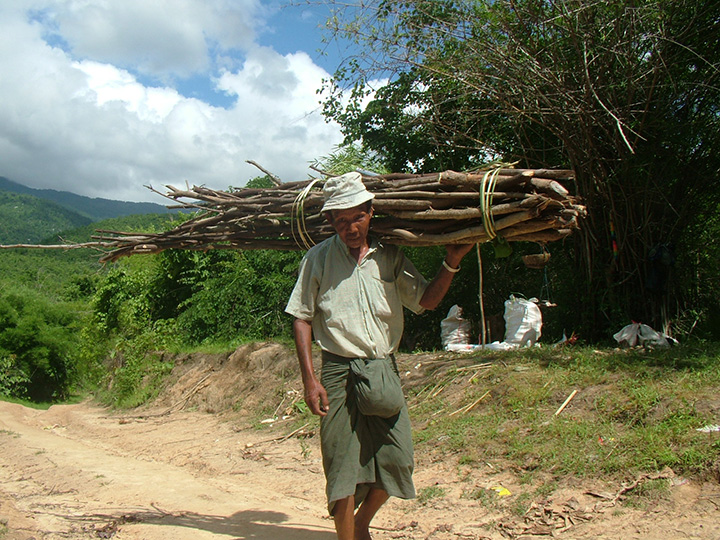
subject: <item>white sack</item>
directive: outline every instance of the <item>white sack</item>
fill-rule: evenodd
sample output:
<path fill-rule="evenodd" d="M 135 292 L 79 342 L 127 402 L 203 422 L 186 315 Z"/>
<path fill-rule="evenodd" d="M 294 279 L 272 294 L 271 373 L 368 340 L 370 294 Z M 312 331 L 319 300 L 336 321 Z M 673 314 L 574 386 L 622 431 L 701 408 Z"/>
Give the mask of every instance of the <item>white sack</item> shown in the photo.
<path fill-rule="evenodd" d="M 516 345 L 521 347 L 534 345 L 541 338 L 542 318 L 541 311 L 535 302 L 511 295 L 509 300 L 505 301 L 505 308 L 504 317 L 506 326 L 506 330 L 504 342 L 512 345 Z"/>
<path fill-rule="evenodd" d="M 457 305 L 453 305 L 450 309 L 446 318 L 441 321 L 441 341 L 444 348 L 449 351 L 453 350 L 457 351 L 463 349 L 465 346 L 470 344 L 470 322 L 462 318 L 462 309 Z"/>
<path fill-rule="evenodd" d="M 613 336 L 616 341 L 622 346 L 633 347 L 637 345 L 652 347 L 667 347 L 671 344 L 671 340 L 676 343 L 677 342 L 665 334 L 656 331 L 647 325 L 634 322 L 624 327 Z"/>

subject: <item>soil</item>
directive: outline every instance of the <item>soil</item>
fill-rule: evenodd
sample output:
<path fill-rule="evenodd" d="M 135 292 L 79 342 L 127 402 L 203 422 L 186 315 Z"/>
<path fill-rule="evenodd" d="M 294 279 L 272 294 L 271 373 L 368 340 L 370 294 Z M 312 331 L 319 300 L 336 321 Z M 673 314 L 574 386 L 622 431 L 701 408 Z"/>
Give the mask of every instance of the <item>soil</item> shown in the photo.
<path fill-rule="evenodd" d="M 191 355 L 174 359 L 175 367 L 166 387 L 152 404 L 129 412 L 104 408 L 90 401 L 38 410 L 0 401 L 0 540 L 42 540 L 112 538 L 119 540 L 201 540 L 205 539 L 268 540 L 334 540 L 333 522 L 327 516 L 316 422 L 303 425 L 297 410 L 301 397 L 294 353 L 279 344 L 261 343 L 242 346 L 230 355 Z M 372 532 L 374 540 L 432 540 L 532 538 L 603 539 L 720 539 L 720 484 L 680 478 L 668 470 L 658 474 L 672 485 L 669 497 L 637 508 L 621 503 L 629 485 L 568 485 L 539 500 L 530 486 L 523 485 L 511 468 L 489 463 L 477 468 L 461 464 L 455 456 L 430 451 L 425 445 L 416 450 L 416 486 L 419 493 L 433 494 L 410 501 L 392 500 L 377 515 Z M 408 384 L 422 384 L 429 356 L 407 355 L 397 359 Z"/>

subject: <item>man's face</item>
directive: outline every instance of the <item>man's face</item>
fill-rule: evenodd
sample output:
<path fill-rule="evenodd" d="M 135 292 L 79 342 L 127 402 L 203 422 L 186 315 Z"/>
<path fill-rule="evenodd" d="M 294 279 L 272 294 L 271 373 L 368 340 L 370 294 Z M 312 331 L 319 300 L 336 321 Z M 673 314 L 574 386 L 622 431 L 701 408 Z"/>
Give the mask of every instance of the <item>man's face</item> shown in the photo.
<path fill-rule="evenodd" d="M 372 208 L 368 209 L 367 204 L 363 204 L 349 209 L 335 210 L 330 211 L 330 221 L 342 241 L 351 249 L 357 249 L 362 247 L 366 244 L 372 215 Z"/>

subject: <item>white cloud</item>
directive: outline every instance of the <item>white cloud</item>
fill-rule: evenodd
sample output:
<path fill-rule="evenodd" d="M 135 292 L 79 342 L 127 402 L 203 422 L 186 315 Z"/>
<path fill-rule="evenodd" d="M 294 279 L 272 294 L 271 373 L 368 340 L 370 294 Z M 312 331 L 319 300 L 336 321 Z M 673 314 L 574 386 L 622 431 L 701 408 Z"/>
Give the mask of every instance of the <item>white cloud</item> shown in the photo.
<path fill-rule="evenodd" d="M 161 122 L 183 98 L 177 91 L 171 88 L 149 87 L 142 85 L 129 73 L 109 64 L 103 64 L 92 61 L 74 62 L 72 65 L 87 75 L 87 86 L 84 96 L 93 101 L 101 108 L 105 105 L 119 102 L 123 103 L 128 111 L 136 113 L 141 121 Z"/>
<path fill-rule="evenodd" d="M 312 62 L 307 54 L 280 55 L 272 49 L 252 45 L 254 18 L 261 9 L 255 0 L 181 0 L 150 2 L 142 0 L 16 0 L 0 5 L 0 161 L 0 175 L 33 187 L 65 190 L 95 197 L 166 202 L 142 186 L 202 184 L 218 189 L 243 185 L 247 180 L 262 173 L 244 161 L 252 159 L 289 181 L 307 178 L 309 161 L 328 154 L 341 139 L 338 126 L 325 123 L 320 113 L 316 90 L 327 73 Z M 179 76 L 215 63 L 213 46 L 224 56 L 223 71 L 206 70 L 203 77 L 236 100 L 230 108 L 216 107 L 200 99 L 184 97 L 173 85 L 172 75 Z M 150 87 L 145 81 L 145 71 L 166 82 Z M 232 48 L 246 49 L 241 57 Z"/>
<path fill-rule="evenodd" d="M 322 78 L 329 75 L 310 61 L 309 55 L 302 53 L 282 56 L 267 48 L 257 48 L 250 52 L 241 70 L 234 73 L 225 72 L 218 82 L 219 88 L 236 97 L 236 104 L 230 112 L 229 120 L 237 133 L 243 140 L 243 147 L 250 152 L 248 159 L 254 159 L 286 180 L 301 180 L 307 177 L 307 165 L 312 160 L 326 154 L 342 140 L 336 124 L 326 124 L 321 114 L 316 92 Z M 298 164 L 302 164 L 304 174 L 298 175 Z"/>
<path fill-rule="evenodd" d="M 254 27 L 261 8 L 258 0 L 216 0 L 212 1 L 192 0 L 57 0 L 48 2 L 41 12 L 47 23 L 69 47 L 75 57 L 90 58 L 124 67 L 132 67 L 141 73 L 161 78 L 171 75 L 187 76 L 211 67 L 211 48 L 244 50 L 251 47 L 255 36 Z"/>

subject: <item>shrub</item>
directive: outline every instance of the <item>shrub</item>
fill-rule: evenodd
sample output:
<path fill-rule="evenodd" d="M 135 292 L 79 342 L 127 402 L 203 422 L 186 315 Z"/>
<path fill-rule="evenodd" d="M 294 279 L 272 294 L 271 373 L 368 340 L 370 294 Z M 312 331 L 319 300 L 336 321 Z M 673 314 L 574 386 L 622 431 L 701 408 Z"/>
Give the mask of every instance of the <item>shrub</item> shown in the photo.
<path fill-rule="evenodd" d="M 26 397 L 35 401 L 52 401 L 66 398 L 76 375 L 74 361 L 77 341 L 75 335 L 80 325 L 80 316 L 73 303 L 53 302 L 30 290 L 18 289 L 18 291 L 0 293 L 0 390 L 14 397 Z"/>

